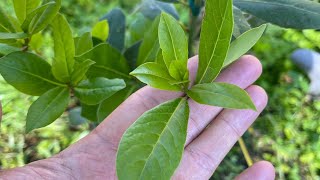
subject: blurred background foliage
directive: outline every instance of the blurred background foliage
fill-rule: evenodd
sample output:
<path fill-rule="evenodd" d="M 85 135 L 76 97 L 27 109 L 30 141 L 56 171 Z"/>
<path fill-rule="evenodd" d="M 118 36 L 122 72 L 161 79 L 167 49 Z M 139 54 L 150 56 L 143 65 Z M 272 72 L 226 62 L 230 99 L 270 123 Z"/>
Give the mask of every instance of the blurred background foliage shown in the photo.
<path fill-rule="evenodd" d="M 288 29 L 287 30 L 270 25 L 264 36 L 253 49 L 251 53 L 258 57 L 263 65 L 264 72 L 257 84 L 265 88 L 270 97 L 268 107 L 244 136 L 249 152 L 255 161 L 264 159 L 272 162 L 276 168 L 278 179 L 320 179 L 320 120 L 320 101 L 311 101 L 307 94 L 309 82 L 307 78 L 290 60 L 291 53 L 298 48 L 307 48 L 320 52 L 320 32 L 309 30 L 300 31 Z M 3 108 L 3 119 L 1 124 L 0 143 L 0 168 L 5 169 L 20 166 L 33 161 L 49 157 L 59 152 L 89 133 L 94 125 L 88 124 L 77 125 L 70 122 L 67 114 L 49 126 L 28 134 L 24 132 L 27 108 L 35 99 L 20 93 L 5 83 L 0 76 L 0 98 Z M 73 27 L 75 35 L 80 35 L 88 30 L 105 14 L 113 8 L 120 7 L 127 16 L 127 26 L 129 30 L 126 35 L 126 46 L 128 47 L 143 38 L 143 33 L 150 27 L 151 21 L 140 14 L 136 5 L 140 0 L 63 0 L 63 6 L 61 10 Z M 213 176 L 212 179 L 230 179 L 247 167 L 246 162 L 237 143 Z M 53 56 L 52 41 L 49 31 L 34 37 L 30 46 L 49 59 Z M 187 24 L 189 20 L 189 12 L 181 5 L 176 5 L 182 23 Z M 13 14 L 11 0 L 1 0 L 0 7 L 4 8 L 8 13 Z"/>

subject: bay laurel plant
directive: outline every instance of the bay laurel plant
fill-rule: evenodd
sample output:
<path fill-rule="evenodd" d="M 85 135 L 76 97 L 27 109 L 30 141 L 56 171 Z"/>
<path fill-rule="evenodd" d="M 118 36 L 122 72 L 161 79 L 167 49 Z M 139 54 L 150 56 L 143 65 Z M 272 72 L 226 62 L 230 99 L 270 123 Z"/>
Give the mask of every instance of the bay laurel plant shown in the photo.
<path fill-rule="evenodd" d="M 116 163 L 118 179 L 170 179 L 181 159 L 186 139 L 189 114 L 188 100 L 190 98 L 199 103 L 208 105 L 234 109 L 247 109 L 256 110 L 255 106 L 246 92 L 241 88 L 231 84 L 214 82 L 222 69 L 248 51 L 257 41 L 265 30 L 266 25 L 250 30 L 231 43 L 233 28 L 233 15 L 232 0 L 211 0 L 206 2 L 205 13 L 202 25 L 199 53 L 199 63 L 196 80 L 194 84 L 190 83 L 187 65 L 188 61 L 188 39 L 182 27 L 176 19 L 168 14 L 164 13 L 156 20 L 154 26 L 156 26 L 161 51 L 158 53 L 156 61 L 143 63 L 130 74 L 149 86 L 163 90 L 180 92 L 184 94 L 181 98 L 173 99 L 158 106 L 146 112 L 124 133 L 119 146 Z"/>

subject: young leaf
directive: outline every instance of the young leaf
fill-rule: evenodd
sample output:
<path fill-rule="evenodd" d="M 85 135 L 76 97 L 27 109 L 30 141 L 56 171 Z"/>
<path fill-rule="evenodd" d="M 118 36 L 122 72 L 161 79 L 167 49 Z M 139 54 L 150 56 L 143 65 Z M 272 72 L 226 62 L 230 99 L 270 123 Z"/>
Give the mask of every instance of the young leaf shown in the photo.
<path fill-rule="evenodd" d="M 127 80 L 132 78 L 129 76 L 130 68 L 126 60 L 120 52 L 116 49 L 112 47 L 108 44 L 100 44 L 89 51 L 76 58 L 76 60 L 80 62 L 84 60 L 88 59 L 92 60 L 96 62 L 94 65 L 92 65 L 87 74 L 88 78 L 101 77 L 105 77 L 109 79 L 119 78 L 123 79 Z"/>
<path fill-rule="evenodd" d="M 58 87 L 51 90 L 50 90 L 38 98 L 31 106 L 28 112 L 26 122 L 26 131 L 29 132 L 35 129 L 47 126 L 62 115 L 68 105 L 69 101 L 69 96 L 70 96 L 68 87 L 67 88 Z"/>
<path fill-rule="evenodd" d="M 56 3 L 52 4 L 49 4 L 47 8 L 43 11 L 38 11 L 42 13 L 39 13 L 34 17 L 29 26 L 28 33 L 32 34 L 36 34 L 48 26 L 47 25 L 51 23 L 54 19 L 58 13 L 60 9 L 61 5 L 61 0 L 55 0 Z"/>
<path fill-rule="evenodd" d="M 126 86 L 125 82 L 123 80 L 117 79 L 112 79 L 112 80 L 104 78 L 95 78 L 93 79 L 85 80 L 81 82 L 80 83 L 76 88 L 75 86 L 75 93 L 76 97 L 78 97 L 82 103 L 84 103 L 88 105 L 94 105 L 98 104 L 104 100 L 108 98 L 120 90 L 125 88 Z"/>
<path fill-rule="evenodd" d="M 51 73 L 51 68 L 49 64 L 38 56 L 30 53 L 22 52 L 15 52 L 1 58 L 0 61 L 0 73 L 7 82 L 23 93 L 35 96 L 38 96 L 57 86 L 66 86 L 56 82 L 56 81 Z"/>
<path fill-rule="evenodd" d="M 8 33 L 0 32 L 0 40 L 4 40 L 15 39 L 23 39 L 28 37 L 30 35 L 23 33 Z"/>
<path fill-rule="evenodd" d="M 143 39 L 143 41 L 140 48 L 138 57 L 137 62 L 137 66 L 139 66 L 147 62 L 152 62 L 156 60 L 157 54 L 160 48 L 158 34 L 158 30 L 160 19 L 160 17 L 155 19 L 151 27 L 146 33 Z"/>
<path fill-rule="evenodd" d="M 187 93 L 190 98 L 199 103 L 208 105 L 234 109 L 249 109 L 256 110 L 255 106 L 251 100 L 248 94 L 242 89 L 237 86 L 230 84 L 212 82 L 214 83 L 200 84 L 196 85 L 191 88 Z"/>
<path fill-rule="evenodd" d="M 93 46 L 92 37 L 90 32 L 87 32 L 82 35 L 82 36 L 75 38 L 74 39 L 75 46 L 76 56 L 78 56 L 86 52 L 87 52 L 93 48 Z"/>
<path fill-rule="evenodd" d="M 40 5 L 41 0 L 13 0 L 13 3 L 16 15 L 21 24 L 23 23 L 27 16 L 31 12 Z"/>
<path fill-rule="evenodd" d="M 217 76 L 221 70 L 228 51 L 230 41 L 232 36 L 233 26 L 233 21 L 232 0 L 212 0 L 206 1 L 205 16 L 203 22 L 200 40 L 199 59 L 199 66 L 196 81 L 197 84 L 206 83 L 212 82 Z M 219 8 L 217 8 L 217 4 L 219 4 Z"/>
<path fill-rule="evenodd" d="M 54 47 L 54 51 L 55 55 L 52 65 L 52 71 L 55 77 L 60 81 L 66 83 L 70 82 L 70 77 L 74 67 L 75 46 L 74 43 L 71 29 L 65 17 L 60 14 L 58 14 L 53 21 L 51 25 L 53 30 Z"/>
<path fill-rule="evenodd" d="M 185 62 L 185 66 L 187 65 L 188 55 L 188 41 L 186 36 L 183 30 L 178 22 L 171 16 L 167 14 L 163 13 L 161 15 L 159 26 L 159 41 L 163 56 L 166 67 L 169 69 L 171 62 L 177 60 Z"/>
<path fill-rule="evenodd" d="M 171 85 L 177 82 L 173 77 L 171 77 L 166 68 L 166 67 L 160 64 L 150 62 L 144 64 L 140 66 L 132 72 L 129 74 L 134 76 L 142 82 L 147 84 L 152 87 L 164 90 L 177 91 L 181 91 L 182 89 L 183 88 L 177 85 Z"/>
<path fill-rule="evenodd" d="M 96 24 L 95 25 L 92 30 L 92 36 L 99 39 L 103 41 L 106 41 L 108 37 L 109 33 L 109 25 L 107 20 L 102 20 L 104 21 L 101 21 Z"/>
<path fill-rule="evenodd" d="M 109 36 L 107 42 L 113 47 L 117 49 L 121 52 L 123 51 L 124 47 L 125 38 L 126 18 L 124 14 L 121 9 L 117 8 L 116 8 L 111 11 L 103 18 L 101 19 L 107 19 L 107 20 L 109 24 Z"/>
<path fill-rule="evenodd" d="M 305 29 L 320 29 L 320 3 L 306 0 L 234 0 L 234 5 L 240 9 L 254 15 L 259 18 L 277 25 L 288 28 Z"/>
<path fill-rule="evenodd" d="M 87 60 L 81 62 L 77 62 L 75 63 L 75 67 L 71 75 L 71 79 L 72 85 L 77 86 L 75 85 L 79 85 L 77 84 L 84 79 L 87 72 L 92 65 L 96 63 L 95 62 L 91 60 L 87 59 Z"/>
<path fill-rule="evenodd" d="M 57 5 L 56 4 L 55 2 L 49 2 L 37 8 L 28 14 L 22 24 L 21 27 L 24 32 L 29 32 L 29 26 L 30 26 L 33 19 L 40 14 L 42 14 L 47 10 L 45 9 L 51 8 Z"/>
<path fill-rule="evenodd" d="M 186 137 L 189 114 L 189 109 L 187 100 L 183 98 L 179 98 L 162 104 L 146 112 L 124 133 L 119 146 L 116 162 L 117 174 L 119 180 L 134 179 L 170 179 L 180 162 L 184 148 Z"/>
<path fill-rule="evenodd" d="M 116 93 L 112 96 L 106 99 L 100 103 L 97 109 L 97 121 L 100 122 L 101 122 L 110 114 L 124 101 L 134 92 L 138 89 L 136 85 L 131 86 L 129 85 L 124 89 Z"/>
<path fill-rule="evenodd" d="M 230 64 L 235 61 L 252 48 L 262 36 L 267 26 L 268 25 L 264 24 L 259 27 L 251 29 L 240 36 L 235 40 L 231 43 L 226 59 L 223 66 L 224 67 L 228 66 Z"/>

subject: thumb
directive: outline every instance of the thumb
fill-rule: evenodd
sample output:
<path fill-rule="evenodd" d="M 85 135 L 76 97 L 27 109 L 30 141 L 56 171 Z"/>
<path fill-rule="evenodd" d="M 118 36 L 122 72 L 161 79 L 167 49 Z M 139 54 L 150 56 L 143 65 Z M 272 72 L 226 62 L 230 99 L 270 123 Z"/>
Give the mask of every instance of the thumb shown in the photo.
<path fill-rule="evenodd" d="M 235 178 L 235 180 L 274 180 L 275 178 L 275 170 L 273 166 L 270 162 L 265 161 L 261 161 L 256 163 L 255 164 L 247 169 Z"/>

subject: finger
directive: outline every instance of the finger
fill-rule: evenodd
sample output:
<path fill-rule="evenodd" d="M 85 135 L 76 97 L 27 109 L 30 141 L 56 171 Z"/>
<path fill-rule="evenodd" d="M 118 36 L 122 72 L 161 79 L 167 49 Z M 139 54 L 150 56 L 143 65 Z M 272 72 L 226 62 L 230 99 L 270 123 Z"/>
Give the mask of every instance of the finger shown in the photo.
<path fill-rule="evenodd" d="M 258 116 L 265 107 L 267 103 L 267 96 L 264 90 L 257 86 L 250 86 L 247 90 L 258 110 L 257 112 L 250 110 L 223 110 L 201 134 L 187 146 L 181 162 L 175 174 L 176 179 L 183 179 L 182 177 L 190 179 L 209 179 L 212 174 L 217 167 L 239 138 L 245 132 Z"/>
<path fill-rule="evenodd" d="M 225 82 L 229 83 L 234 84 L 244 89 L 251 85 L 258 79 L 262 72 L 262 68 L 261 64 L 258 59 L 253 56 L 244 56 L 228 68 L 221 72 L 220 76 L 217 79 L 218 82 Z M 200 134 L 203 130 L 211 121 L 216 116 L 220 113 L 223 108 L 205 105 L 198 104 L 192 100 L 189 100 L 190 110 L 191 111 L 189 121 L 187 138 L 186 145 L 187 145 L 196 137 Z"/>
<path fill-rule="evenodd" d="M 275 178 L 275 170 L 272 164 L 266 161 L 262 161 L 255 163 L 255 164 L 247 169 L 235 178 L 235 180 L 274 180 Z"/>

